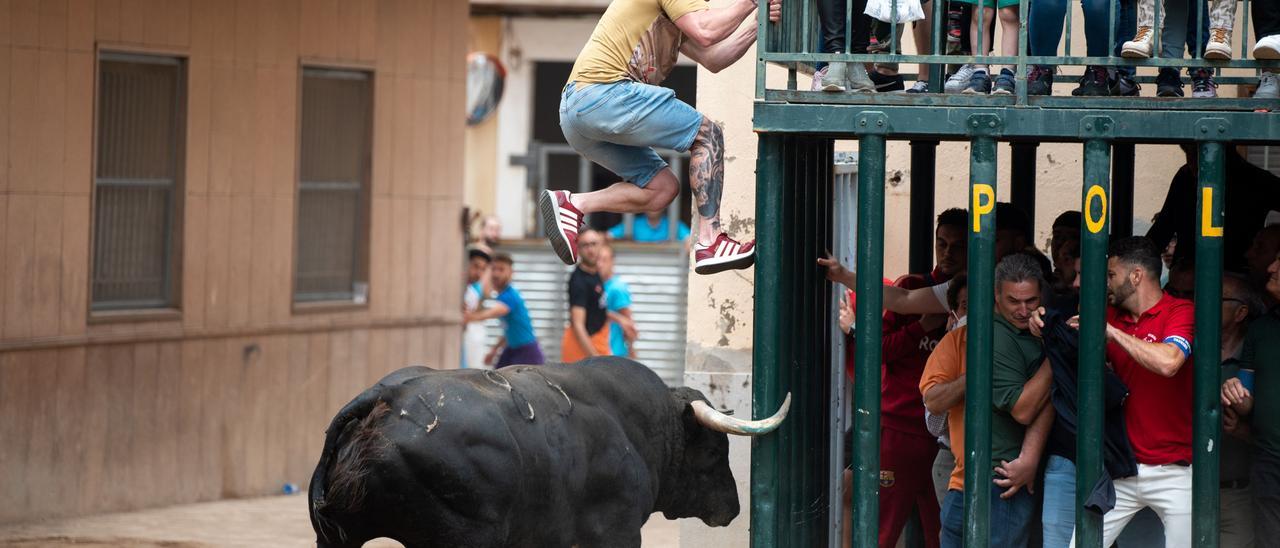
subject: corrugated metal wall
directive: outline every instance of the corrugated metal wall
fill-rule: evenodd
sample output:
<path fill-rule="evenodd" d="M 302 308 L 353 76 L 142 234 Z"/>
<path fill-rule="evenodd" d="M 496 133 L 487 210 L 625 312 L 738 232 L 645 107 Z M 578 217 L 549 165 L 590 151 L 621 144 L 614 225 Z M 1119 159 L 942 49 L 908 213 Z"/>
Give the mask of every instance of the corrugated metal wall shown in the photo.
<path fill-rule="evenodd" d="M 688 262 L 688 257 L 683 244 L 632 244 L 615 242 L 615 274 L 630 286 L 633 300 L 632 312 L 641 336 L 636 343 L 637 360 L 653 369 L 670 386 L 680 386 L 683 380 L 684 368 Z M 562 336 L 568 320 L 567 285 L 572 268 L 563 264 L 545 242 L 541 240 L 503 244 L 500 249 L 512 254 L 515 262 L 513 284 L 522 294 L 528 307 L 540 345 L 549 362 L 559 362 Z M 493 320 L 487 324 L 486 343 L 490 348 L 501 333 L 499 321 Z"/>

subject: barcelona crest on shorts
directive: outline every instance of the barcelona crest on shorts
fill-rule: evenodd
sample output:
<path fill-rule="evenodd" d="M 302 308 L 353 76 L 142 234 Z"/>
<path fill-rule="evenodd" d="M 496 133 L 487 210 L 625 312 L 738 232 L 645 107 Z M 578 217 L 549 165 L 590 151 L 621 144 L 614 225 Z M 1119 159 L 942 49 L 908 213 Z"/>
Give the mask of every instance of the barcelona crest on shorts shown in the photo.
<path fill-rule="evenodd" d="M 893 471 L 887 470 L 881 470 L 880 473 L 880 487 L 884 488 L 888 488 L 893 486 L 895 482 L 895 476 Z"/>

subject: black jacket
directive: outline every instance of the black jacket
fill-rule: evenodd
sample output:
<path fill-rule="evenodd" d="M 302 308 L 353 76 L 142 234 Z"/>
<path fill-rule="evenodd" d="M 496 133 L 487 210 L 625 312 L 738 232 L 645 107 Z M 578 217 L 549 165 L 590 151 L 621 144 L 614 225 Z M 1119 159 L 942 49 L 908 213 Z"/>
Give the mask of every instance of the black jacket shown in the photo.
<path fill-rule="evenodd" d="M 1048 444 L 1049 452 L 1074 461 L 1077 431 L 1077 372 L 1079 341 L 1079 331 L 1066 325 L 1068 315 L 1056 310 L 1049 310 L 1043 318 L 1045 323 L 1042 333 L 1046 357 L 1050 362 L 1053 375 L 1052 400 L 1056 414 Z M 1104 371 L 1105 409 L 1104 445 L 1104 472 L 1090 495 L 1085 507 L 1102 514 L 1114 507 L 1115 497 L 1112 480 L 1137 475 L 1137 462 L 1128 438 L 1124 420 L 1123 405 L 1129 390 L 1115 373 L 1108 368 Z"/>

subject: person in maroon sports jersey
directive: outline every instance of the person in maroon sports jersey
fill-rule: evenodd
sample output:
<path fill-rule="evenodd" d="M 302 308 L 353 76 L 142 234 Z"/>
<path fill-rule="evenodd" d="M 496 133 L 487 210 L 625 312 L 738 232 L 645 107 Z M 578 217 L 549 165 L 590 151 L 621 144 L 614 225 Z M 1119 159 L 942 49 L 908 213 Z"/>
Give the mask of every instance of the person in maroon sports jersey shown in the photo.
<path fill-rule="evenodd" d="M 1108 299 L 1105 354 L 1107 362 L 1131 392 L 1123 405 L 1126 428 L 1138 465 L 1138 476 L 1114 479 L 1116 506 L 1103 517 L 1103 546 L 1110 546 L 1138 511 L 1151 507 L 1164 523 L 1166 546 L 1170 548 L 1190 547 L 1192 528 L 1192 405 L 1193 369 L 1191 355 L 1194 321 L 1194 304 L 1166 293 L 1160 287 L 1161 258 L 1158 247 L 1148 238 L 1137 236 L 1117 239 L 1111 246 L 1107 268 Z M 1036 328 L 1043 326 L 1037 313 L 1032 321 Z"/>

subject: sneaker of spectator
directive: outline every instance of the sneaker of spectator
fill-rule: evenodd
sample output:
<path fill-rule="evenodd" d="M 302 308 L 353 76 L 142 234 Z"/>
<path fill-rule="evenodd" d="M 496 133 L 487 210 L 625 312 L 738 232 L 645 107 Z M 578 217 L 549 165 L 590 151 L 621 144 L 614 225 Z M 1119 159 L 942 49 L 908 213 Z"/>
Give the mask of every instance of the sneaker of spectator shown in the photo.
<path fill-rule="evenodd" d="M 1027 91 L 1028 95 L 1041 95 L 1043 96 L 1052 95 L 1052 88 L 1054 76 L 1054 67 L 1043 65 L 1032 65 L 1029 70 L 1027 78 Z"/>
<path fill-rule="evenodd" d="M 1194 71 L 1191 78 L 1192 82 L 1192 97 L 1197 98 L 1214 98 L 1218 96 L 1216 90 L 1218 85 L 1214 79 L 1212 70 L 1204 68 L 1199 68 Z"/>
<path fill-rule="evenodd" d="M 873 70 L 868 73 L 869 78 L 874 85 L 876 92 L 888 92 L 901 91 L 905 90 L 905 86 L 904 79 L 899 74 L 884 74 L 878 71 Z"/>
<path fill-rule="evenodd" d="M 967 86 L 963 89 L 963 93 L 968 94 L 990 94 L 992 87 L 992 81 L 986 70 L 979 69 L 975 69 L 970 78 Z"/>
<path fill-rule="evenodd" d="M 824 67 L 820 81 L 815 73 L 815 89 L 830 92 L 841 92 L 845 91 L 845 84 L 847 80 L 847 64 L 842 62 L 833 62 Z"/>
<path fill-rule="evenodd" d="M 876 91 L 876 85 L 870 78 L 863 64 L 854 62 L 856 63 L 843 63 L 845 75 L 845 89 L 856 92 L 872 92 Z M 834 76 L 829 76 L 830 80 L 835 80 Z"/>
<path fill-rule="evenodd" d="M 1280 83 L 1275 73 L 1267 71 L 1260 72 L 1259 84 L 1254 93 L 1253 97 L 1256 99 L 1280 99 Z"/>
<path fill-rule="evenodd" d="M 1183 84 L 1180 75 L 1180 70 L 1168 67 L 1161 67 L 1156 78 L 1156 97 L 1184 97 Z"/>
<path fill-rule="evenodd" d="M 1203 59 L 1223 61 L 1232 59 L 1232 52 L 1230 44 L 1232 30 L 1224 28 L 1211 28 L 1209 40 L 1204 46 Z"/>
<path fill-rule="evenodd" d="M 973 75 L 975 68 L 973 64 L 964 64 L 953 74 L 948 78 L 944 85 L 944 92 L 949 94 L 954 93 L 960 93 L 964 91 Z"/>
<path fill-rule="evenodd" d="M 905 93 L 912 94 L 919 94 L 928 92 L 928 81 L 916 81 L 911 88 L 906 89 Z"/>
<path fill-rule="evenodd" d="M 1138 26 L 1134 39 L 1124 42 L 1122 46 L 1121 55 L 1126 58 L 1138 58 L 1143 59 L 1151 57 L 1154 47 L 1154 38 L 1151 26 Z"/>
<path fill-rule="evenodd" d="M 1110 83 L 1110 87 L 1111 95 L 1126 96 L 1138 96 L 1140 92 L 1141 87 L 1136 81 L 1131 74 L 1115 71 L 1115 76 Z"/>
<path fill-rule="evenodd" d="M 1006 95 L 1013 94 L 1015 90 L 1015 77 L 1013 72 L 1007 68 L 1002 68 L 999 74 L 995 80 L 994 86 L 991 93 L 994 94 Z"/>
<path fill-rule="evenodd" d="M 1091 97 L 1112 95 L 1110 87 L 1108 69 L 1102 66 L 1088 66 L 1081 77 L 1077 88 L 1072 91 L 1072 96 L 1086 96 Z"/>
<path fill-rule="evenodd" d="M 824 91 L 824 83 L 827 77 L 830 65 L 826 65 L 814 73 L 810 91 Z"/>
<path fill-rule="evenodd" d="M 1252 56 L 1256 59 L 1263 59 L 1267 60 L 1280 59 L 1280 34 L 1274 34 L 1258 39 L 1252 51 Z"/>

